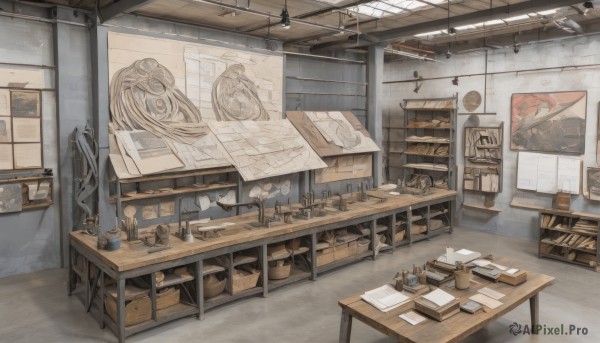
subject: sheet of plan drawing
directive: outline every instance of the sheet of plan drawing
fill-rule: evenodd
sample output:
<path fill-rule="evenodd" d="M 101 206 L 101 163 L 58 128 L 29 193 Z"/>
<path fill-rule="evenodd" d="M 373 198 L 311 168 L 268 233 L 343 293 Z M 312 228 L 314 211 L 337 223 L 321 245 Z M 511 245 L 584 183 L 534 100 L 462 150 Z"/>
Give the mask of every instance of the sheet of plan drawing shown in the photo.
<path fill-rule="evenodd" d="M 210 121 L 209 126 L 229 156 L 230 160 L 245 181 L 250 181 L 268 177 L 289 174 L 297 172 L 328 167 L 319 157 L 287 119 L 277 121 Z"/>

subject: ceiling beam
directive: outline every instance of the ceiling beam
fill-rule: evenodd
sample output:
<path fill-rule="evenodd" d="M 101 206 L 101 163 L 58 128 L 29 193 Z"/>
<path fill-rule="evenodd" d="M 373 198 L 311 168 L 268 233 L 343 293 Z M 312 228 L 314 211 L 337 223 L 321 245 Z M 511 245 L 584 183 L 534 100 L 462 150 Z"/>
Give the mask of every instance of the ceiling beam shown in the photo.
<path fill-rule="evenodd" d="M 124 13 L 129 13 L 138 9 L 148 4 L 153 2 L 157 0 L 120 0 L 107 5 L 103 7 L 99 8 L 100 17 L 103 22 L 113 18 L 118 15 Z"/>
<path fill-rule="evenodd" d="M 515 4 L 507 5 L 473 12 L 456 16 L 450 18 L 452 27 L 474 24 L 482 21 L 482 18 L 486 18 L 486 20 L 501 19 L 517 15 L 525 14 L 553 8 L 569 6 L 573 4 L 581 3 L 581 0 L 532 0 Z M 437 30 L 446 29 L 448 25 L 448 18 L 440 18 L 440 19 L 392 29 L 383 31 L 369 33 L 370 36 L 382 42 L 388 42 L 405 37 L 413 36 L 420 33 Z M 356 47 L 356 43 L 350 43 L 356 39 L 349 36 L 349 42 L 335 42 L 316 45 L 311 49 L 315 51 L 318 50 L 339 48 Z"/>

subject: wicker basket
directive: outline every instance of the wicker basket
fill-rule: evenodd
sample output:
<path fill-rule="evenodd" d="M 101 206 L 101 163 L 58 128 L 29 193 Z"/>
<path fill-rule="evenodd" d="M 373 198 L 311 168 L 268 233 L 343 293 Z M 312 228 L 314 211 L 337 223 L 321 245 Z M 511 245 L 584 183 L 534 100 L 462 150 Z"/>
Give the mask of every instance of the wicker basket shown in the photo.
<path fill-rule="evenodd" d="M 125 305 L 125 326 L 130 326 L 151 320 L 152 316 L 151 309 L 151 299 L 147 296 L 133 300 L 129 302 Z M 105 297 L 105 307 L 107 313 L 112 320 L 116 322 L 117 314 L 117 301 L 111 296 L 109 295 Z"/>
<path fill-rule="evenodd" d="M 360 238 L 362 239 L 357 240 L 357 247 L 356 252 L 357 254 L 361 254 L 369 249 L 370 240 L 368 239 Z"/>
<path fill-rule="evenodd" d="M 156 304 L 156 309 L 159 310 L 167 308 L 175 305 L 179 303 L 180 299 L 180 290 L 174 287 L 170 287 L 163 290 L 159 293 L 157 293 Z"/>
<path fill-rule="evenodd" d="M 232 295 L 251 288 L 256 287 L 261 271 L 253 269 L 254 270 L 250 271 L 236 269 L 233 273 L 232 288 Z"/>
<path fill-rule="evenodd" d="M 281 260 L 274 262 L 269 262 L 268 275 L 269 280 L 280 280 L 289 277 L 291 270 L 291 261 L 286 261 Z M 284 263 L 277 263 L 282 262 Z"/>
<path fill-rule="evenodd" d="M 395 233 L 395 235 L 394 240 L 395 238 L 395 242 L 399 242 L 403 240 L 405 236 L 405 230 L 402 230 Z"/>
<path fill-rule="evenodd" d="M 203 288 L 204 298 L 209 298 L 214 297 L 220 294 L 224 291 L 227 281 L 227 277 L 220 281 L 213 273 L 204 278 L 203 283 Z"/>

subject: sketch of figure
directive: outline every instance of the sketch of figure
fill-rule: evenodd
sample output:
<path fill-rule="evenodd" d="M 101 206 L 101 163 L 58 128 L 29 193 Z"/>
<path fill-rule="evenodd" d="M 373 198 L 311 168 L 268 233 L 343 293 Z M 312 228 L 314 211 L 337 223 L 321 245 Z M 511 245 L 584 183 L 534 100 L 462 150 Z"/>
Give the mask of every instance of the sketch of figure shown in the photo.
<path fill-rule="evenodd" d="M 201 120 L 200 112 L 180 90 L 176 87 L 174 78 L 171 72 L 152 58 L 145 59 L 136 61 L 128 67 L 122 69 L 115 73 L 110 86 L 110 107 L 113 120 L 121 130 L 131 130 L 142 129 L 150 132 L 160 137 L 166 136 L 180 142 L 191 143 L 206 133 L 206 126 Z"/>
<path fill-rule="evenodd" d="M 214 82 L 212 92 L 212 104 L 217 120 L 223 121 L 238 120 L 269 120 L 269 115 L 260 101 L 255 83 L 244 74 L 246 68 L 241 64 L 234 64 L 227 68 Z"/>

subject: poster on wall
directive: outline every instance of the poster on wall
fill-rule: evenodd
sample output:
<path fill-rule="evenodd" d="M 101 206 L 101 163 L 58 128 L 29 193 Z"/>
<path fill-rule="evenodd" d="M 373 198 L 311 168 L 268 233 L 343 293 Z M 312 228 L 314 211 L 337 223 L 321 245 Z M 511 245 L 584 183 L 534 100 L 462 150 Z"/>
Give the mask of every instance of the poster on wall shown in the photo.
<path fill-rule="evenodd" d="M 20 90 L 4 89 L 0 91 L 0 171 L 9 170 L 42 168 L 42 164 L 41 99 L 41 92 L 36 90 Z"/>
<path fill-rule="evenodd" d="M 587 96 L 587 91 L 574 91 L 572 92 L 521 93 L 513 94 L 511 100 L 511 150 L 535 151 L 574 154 L 583 154 L 585 149 L 585 131 Z"/>

